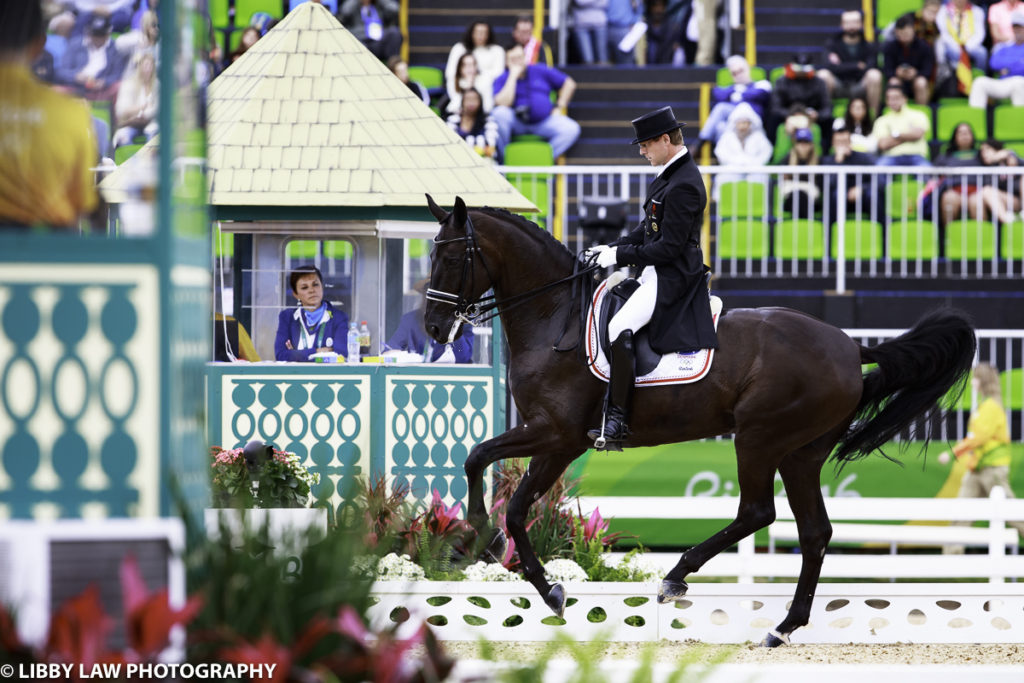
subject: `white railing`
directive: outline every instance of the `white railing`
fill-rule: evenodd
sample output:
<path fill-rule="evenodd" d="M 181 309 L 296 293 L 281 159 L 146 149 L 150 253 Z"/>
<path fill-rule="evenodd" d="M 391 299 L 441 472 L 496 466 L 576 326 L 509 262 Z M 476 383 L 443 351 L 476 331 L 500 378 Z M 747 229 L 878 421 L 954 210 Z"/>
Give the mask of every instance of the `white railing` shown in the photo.
<path fill-rule="evenodd" d="M 701 166 L 708 180 L 710 240 L 708 259 L 715 273 L 722 276 L 775 278 L 821 277 L 833 280 L 836 292 L 847 290 L 847 278 L 900 277 L 1014 278 L 1024 275 L 1024 222 L 1017 211 L 1013 222 L 1003 222 L 987 208 L 978 187 L 1000 181 L 1009 195 L 1021 198 L 1023 167 L 760 166 Z M 504 174 L 514 173 L 517 186 L 540 202 L 541 213 L 533 218 L 551 230 L 556 215 L 563 218 L 562 242 L 574 250 L 592 243 L 592 236 L 579 226 L 577 202 L 594 197 L 620 200 L 628 205 L 627 229 L 635 226 L 648 185 L 658 169 L 638 166 L 556 166 L 548 167 L 498 167 Z M 786 212 L 779 185 L 785 176 L 817 186 L 818 198 L 813 211 L 799 205 Z M 963 206 L 963 219 L 944 221 L 941 194 L 949 190 L 949 201 Z M 865 191 L 849 204 L 831 200 L 859 184 Z M 565 178 L 562 191 L 555 192 L 558 178 Z"/>

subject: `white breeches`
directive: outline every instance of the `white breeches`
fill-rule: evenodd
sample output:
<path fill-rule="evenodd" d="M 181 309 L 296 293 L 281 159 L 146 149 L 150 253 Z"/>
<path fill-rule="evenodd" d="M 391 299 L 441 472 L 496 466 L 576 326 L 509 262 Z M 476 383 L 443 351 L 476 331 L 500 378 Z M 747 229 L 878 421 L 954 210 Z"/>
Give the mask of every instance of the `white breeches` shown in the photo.
<path fill-rule="evenodd" d="M 657 296 L 657 275 L 654 266 L 646 266 L 639 277 L 640 285 L 623 306 L 613 317 L 609 323 L 609 341 L 614 342 L 623 331 L 628 330 L 635 333 L 651 320 L 655 307 Z"/>

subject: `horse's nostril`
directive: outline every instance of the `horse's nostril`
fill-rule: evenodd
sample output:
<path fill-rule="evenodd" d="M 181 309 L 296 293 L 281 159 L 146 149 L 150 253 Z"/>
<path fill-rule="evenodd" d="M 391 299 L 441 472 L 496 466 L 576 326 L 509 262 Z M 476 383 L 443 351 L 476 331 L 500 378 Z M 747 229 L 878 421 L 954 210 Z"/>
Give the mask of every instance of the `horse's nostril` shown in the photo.
<path fill-rule="evenodd" d="M 439 329 L 437 325 L 432 324 L 427 326 L 428 333 L 432 338 L 437 339 L 439 334 Z"/>

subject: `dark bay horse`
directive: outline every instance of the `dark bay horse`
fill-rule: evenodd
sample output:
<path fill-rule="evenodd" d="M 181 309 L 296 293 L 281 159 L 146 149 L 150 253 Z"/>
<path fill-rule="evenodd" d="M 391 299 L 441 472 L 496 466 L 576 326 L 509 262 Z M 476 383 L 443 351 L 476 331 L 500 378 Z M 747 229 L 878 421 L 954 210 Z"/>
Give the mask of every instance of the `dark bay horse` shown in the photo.
<path fill-rule="evenodd" d="M 802 568 L 788 615 L 762 643 L 773 647 L 785 642 L 795 629 L 807 623 L 831 529 L 820 487 L 820 470 L 830 455 L 840 463 L 869 455 L 919 417 L 936 409 L 938 400 L 955 386 L 962 390 L 974 358 L 976 341 L 971 324 L 960 314 L 949 311 L 932 312 L 902 336 L 867 349 L 838 329 L 797 311 L 780 308 L 733 309 L 721 317 L 718 328 L 719 348 L 708 376 L 693 384 L 641 388 L 636 391 L 627 447 L 652 446 L 734 433 L 740 495 L 736 518 L 722 530 L 685 552 L 660 585 L 658 602 L 681 599 L 688 587 L 683 579 L 721 551 L 774 521 L 773 481 L 779 471 L 798 526 Z M 549 489 L 570 463 L 592 446 L 585 432 L 600 421 L 604 388 L 575 353 L 554 352 L 567 323 L 580 317 L 568 282 L 550 286 L 574 273 L 574 256 L 551 236 L 524 218 L 494 208 L 468 210 L 460 197 L 448 213 L 427 196 L 429 208 L 441 225 L 433 246 L 425 323 L 428 333 L 442 343 L 459 336 L 462 324 L 472 319 L 485 292 L 492 288 L 509 348 L 509 386 L 522 420 L 517 427 L 474 447 L 465 464 L 469 487 L 467 519 L 493 554 L 500 556 L 505 540 L 500 530 L 489 530 L 481 476 L 487 466 L 509 457 L 533 458 L 507 508 L 507 529 L 516 543 L 524 574 L 555 613 L 562 615 L 567 600 L 561 584 L 550 585 L 529 542 L 524 523 L 529 506 Z M 867 376 L 861 373 L 865 363 L 878 364 Z M 572 323 L 568 337 L 580 333 Z"/>

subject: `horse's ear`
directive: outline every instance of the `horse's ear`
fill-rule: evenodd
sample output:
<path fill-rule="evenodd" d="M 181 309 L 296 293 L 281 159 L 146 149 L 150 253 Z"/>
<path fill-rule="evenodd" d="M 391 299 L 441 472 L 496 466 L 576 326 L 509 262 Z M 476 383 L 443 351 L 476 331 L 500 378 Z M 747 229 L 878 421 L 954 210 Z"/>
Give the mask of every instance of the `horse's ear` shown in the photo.
<path fill-rule="evenodd" d="M 454 225 L 461 226 L 465 225 L 467 217 L 467 209 L 465 204 L 461 197 L 456 196 L 455 203 L 453 210 L 454 216 Z"/>
<path fill-rule="evenodd" d="M 427 192 L 426 197 L 428 203 L 428 207 L 433 216 L 439 221 L 443 221 L 449 214 L 435 202 L 430 194 Z"/>

